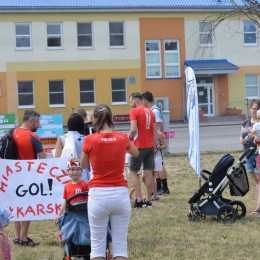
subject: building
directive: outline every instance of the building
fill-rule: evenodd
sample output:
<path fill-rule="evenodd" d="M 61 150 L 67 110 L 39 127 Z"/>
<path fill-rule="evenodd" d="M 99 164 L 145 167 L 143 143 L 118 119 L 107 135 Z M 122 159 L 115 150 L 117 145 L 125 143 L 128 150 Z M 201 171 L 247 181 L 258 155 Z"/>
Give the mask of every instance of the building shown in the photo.
<path fill-rule="evenodd" d="M 81 107 L 91 112 L 96 104 L 107 103 L 112 109 L 114 114 L 129 114 L 129 94 L 135 91 L 143 92 L 149 89 L 158 99 L 158 104 L 171 111 L 170 120 L 182 120 L 185 116 L 185 68 L 189 66 L 193 67 L 197 78 L 199 102 L 207 116 L 221 116 L 227 106 L 240 106 L 246 114 L 245 99 L 259 98 L 259 73 L 260 63 L 256 57 L 259 50 L 258 29 L 255 23 L 246 18 L 223 21 L 214 31 L 216 17 L 222 12 L 233 10 L 232 5 L 225 1 L 215 0 L 207 0 L 202 3 L 198 0 L 155 1 L 149 0 L 110 1 L 96 0 L 89 2 L 81 0 L 26 0 L 19 2 L 15 0 L 1 0 L 0 5 L 0 113 L 15 113 L 19 120 L 25 109 L 35 109 L 41 113 L 48 114 L 62 113 L 67 118 L 71 110 Z"/>

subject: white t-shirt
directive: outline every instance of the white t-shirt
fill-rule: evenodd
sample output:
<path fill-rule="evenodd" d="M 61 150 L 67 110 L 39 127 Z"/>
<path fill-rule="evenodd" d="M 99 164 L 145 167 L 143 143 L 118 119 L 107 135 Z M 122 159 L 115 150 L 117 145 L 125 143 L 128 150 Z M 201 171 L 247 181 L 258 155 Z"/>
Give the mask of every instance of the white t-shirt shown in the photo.
<path fill-rule="evenodd" d="M 156 123 L 161 122 L 162 122 L 162 117 L 161 113 L 159 109 L 155 104 L 152 108 L 151 106 L 151 109 L 155 115 L 155 119 Z"/>
<path fill-rule="evenodd" d="M 254 132 L 255 131 L 256 132 L 255 136 L 258 137 L 260 136 L 260 121 L 256 123 L 255 123 L 252 128 Z"/>

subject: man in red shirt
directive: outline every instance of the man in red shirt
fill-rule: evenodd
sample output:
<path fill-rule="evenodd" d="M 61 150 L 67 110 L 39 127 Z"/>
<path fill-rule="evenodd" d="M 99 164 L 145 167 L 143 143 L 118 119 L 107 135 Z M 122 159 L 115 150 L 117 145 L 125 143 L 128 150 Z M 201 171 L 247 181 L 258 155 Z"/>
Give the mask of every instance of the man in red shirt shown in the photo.
<path fill-rule="evenodd" d="M 46 154 L 43 149 L 39 136 L 33 132 L 36 132 L 40 125 L 39 120 L 40 115 L 36 112 L 32 110 L 26 110 L 24 113 L 22 125 L 14 130 L 13 135 L 14 141 L 18 151 L 18 160 L 24 160 L 37 159 L 37 157 L 40 159 L 46 159 Z M 14 225 L 15 229 L 15 236 L 13 240 L 13 244 L 18 244 L 22 246 L 35 246 L 34 241 L 27 236 L 29 228 L 30 221 L 16 221 Z"/>
<path fill-rule="evenodd" d="M 131 124 L 129 138 L 133 141 L 134 145 L 138 148 L 139 152 L 138 157 L 132 157 L 130 163 L 130 174 L 133 185 L 135 190 L 136 196 L 134 207 L 135 208 L 152 207 L 151 198 L 153 186 L 153 177 L 152 173 L 153 169 L 154 149 L 157 141 L 157 130 L 154 113 L 150 109 L 143 106 L 141 93 L 132 93 L 130 96 L 130 105 L 133 109 L 130 112 L 130 120 Z M 147 197 L 147 201 L 142 200 L 141 186 L 139 178 L 137 173 L 140 169 L 142 163 L 143 165 L 143 171 L 146 181 Z"/>

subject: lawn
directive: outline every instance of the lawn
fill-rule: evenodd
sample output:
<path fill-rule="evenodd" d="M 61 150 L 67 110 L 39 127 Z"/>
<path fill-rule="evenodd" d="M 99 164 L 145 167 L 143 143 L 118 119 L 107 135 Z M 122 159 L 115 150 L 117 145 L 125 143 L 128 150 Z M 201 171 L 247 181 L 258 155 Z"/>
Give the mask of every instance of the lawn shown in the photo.
<path fill-rule="evenodd" d="M 163 260 L 178 259 L 182 260 L 187 259 L 199 260 L 203 259 L 226 260 L 232 259 L 241 260 L 259 259 L 260 252 L 259 241 L 259 232 L 258 227 L 260 219 L 256 216 L 249 213 L 256 207 L 256 194 L 255 185 L 250 175 L 249 177 L 250 185 L 250 190 L 245 197 L 233 197 L 233 199 L 240 200 L 246 205 L 248 213 L 245 217 L 236 221 L 230 225 L 224 225 L 218 222 L 215 217 L 207 216 L 205 220 L 201 220 L 197 222 L 190 222 L 187 217 L 189 209 L 188 201 L 198 187 L 198 177 L 194 171 L 190 166 L 186 155 L 173 155 L 165 158 L 165 164 L 168 174 L 168 181 L 171 194 L 160 197 L 160 201 L 153 204 L 153 209 L 133 209 L 129 230 L 128 242 L 129 254 L 129 259 L 148 260 L 154 259 Z M 63 255 L 63 250 L 58 243 L 58 230 L 54 225 L 52 219 L 47 221 L 35 221 L 31 223 L 30 232 L 30 237 L 41 244 L 34 248 L 22 247 L 12 244 L 12 260 L 55 260 L 62 259 Z M 211 171 L 223 154 L 215 152 L 216 153 L 205 153 L 201 154 L 201 168 L 206 169 Z M 6 232 L 11 240 L 13 235 L 13 223 L 6 228 Z M 230 152 L 237 160 L 241 154 L 240 152 Z M 228 186 L 224 193 L 224 198 L 230 198 Z"/>

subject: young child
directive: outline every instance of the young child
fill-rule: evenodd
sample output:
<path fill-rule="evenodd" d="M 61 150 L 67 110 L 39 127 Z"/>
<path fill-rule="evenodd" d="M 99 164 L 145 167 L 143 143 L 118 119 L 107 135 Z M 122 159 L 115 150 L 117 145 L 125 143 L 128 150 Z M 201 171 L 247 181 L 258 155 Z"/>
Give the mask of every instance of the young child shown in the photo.
<path fill-rule="evenodd" d="M 0 260 L 11 260 L 11 254 L 10 245 L 7 237 L 4 232 L 4 228 L 7 227 L 10 221 L 11 217 L 11 213 L 5 208 L 1 206 L 0 207 Z"/>
<path fill-rule="evenodd" d="M 60 211 L 54 221 L 56 225 L 57 224 L 60 217 L 61 217 L 65 210 L 66 204 L 67 199 L 76 194 L 83 192 L 88 192 L 89 190 L 88 183 L 83 180 L 81 180 L 82 168 L 80 164 L 79 160 L 74 159 L 67 161 L 67 172 L 71 179 L 71 181 L 66 184 L 64 188 L 64 192 L 63 195 L 64 201 L 61 207 Z M 87 198 L 86 196 L 81 196 L 76 198 L 71 201 L 71 204 L 84 200 L 88 199 Z M 62 238 L 60 233 L 59 238 L 61 245 L 62 243 Z"/>
<path fill-rule="evenodd" d="M 254 142 L 260 135 L 260 108 L 257 112 L 257 116 L 258 122 L 256 122 L 253 126 L 253 127 L 248 128 L 251 133 L 255 134 Z M 257 144 L 258 146 L 259 149 L 259 144 Z"/>

